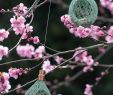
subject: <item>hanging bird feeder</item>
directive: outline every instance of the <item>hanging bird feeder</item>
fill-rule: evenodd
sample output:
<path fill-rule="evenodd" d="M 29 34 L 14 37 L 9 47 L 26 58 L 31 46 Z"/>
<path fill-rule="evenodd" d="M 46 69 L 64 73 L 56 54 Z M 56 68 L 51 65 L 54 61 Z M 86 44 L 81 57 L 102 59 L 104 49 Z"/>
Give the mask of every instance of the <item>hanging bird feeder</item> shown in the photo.
<path fill-rule="evenodd" d="M 25 94 L 26 95 L 51 95 L 48 88 L 47 87 L 44 81 L 45 74 L 46 73 L 42 70 L 39 71 L 38 79 L 28 90 Z"/>
<path fill-rule="evenodd" d="M 70 15 L 72 20 L 75 24 L 77 26 L 84 26 L 85 27 L 89 26 L 94 23 L 97 18 L 98 12 L 98 8 L 96 2 L 93 0 L 72 0 L 72 1 L 69 7 L 69 15 Z"/>

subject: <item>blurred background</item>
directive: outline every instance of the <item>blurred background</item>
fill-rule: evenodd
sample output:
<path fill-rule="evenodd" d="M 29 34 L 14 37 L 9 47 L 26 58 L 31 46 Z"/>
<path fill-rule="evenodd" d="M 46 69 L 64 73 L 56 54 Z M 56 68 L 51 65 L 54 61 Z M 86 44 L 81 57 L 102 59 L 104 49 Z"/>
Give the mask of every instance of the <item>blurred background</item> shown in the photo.
<path fill-rule="evenodd" d="M 75 36 L 70 34 L 68 30 L 63 24 L 60 20 L 61 16 L 68 13 L 68 7 L 71 1 L 72 0 L 53 0 L 52 2 L 50 18 L 49 23 L 47 39 L 46 45 L 56 50 L 63 51 L 73 49 L 80 46 L 84 47 L 92 45 L 97 44 L 97 42 L 91 39 L 83 39 L 75 38 Z M 95 68 L 95 71 L 81 75 L 80 77 L 75 80 L 71 81 L 71 82 L 61 86 L 56 89 L 51 91 L 53 93 L 52 95 L 56 92 L 57 94 L 66 95 L 83 95 L 85 84 L 89 83 L 92 84 L 95 82 L 95 78 L 99 76 L 101 72 L 105 70 L 107 68 L 101 68 L 97 67 L 99 68 Z M 34 31 L 33 35 L 35 35 L 39 36 L 41 42 L 43 43 L 46 29 L 46 23 L 47 19 L 48 7 L 49 3 L 46 3 L 37 9 L 34 14 L 34 19 L 31 25 L 34 27 Z M 50 82 L 51 82 L 52 86 L 54 86 L 61 82 L 62 82 L 70 77 L 74 76 L 77 73 L 82 69 L 80 66 L 79 68 L 75 68 L 74 70 L 67 69 L 57 70 L 47 76 L 46 75 L 46 80 Z M 93 88 L 94 95 L 113 95 L 113 70 L 111 69 L 109 75 L 102 79 L 100 83 L 96 86 Z M 105 17 L 106 18 L 112 18 L 113 17 L 108 10 L 101 7 L 99 1 L 100 0 L 96 0 L 97 3 L 99 8 L 99 17 L 95 23 L 95 25 L 104 26 L 106 26 L 108 29 L 113 23 L 112 21 L 110 22 L 102 20 L 101 18 Z M 11 79 L 10 82 L 11 80 L 12 89 L 16 87 L 19 84 L 24 84 L 36 78 L 38 74 L 39 68 L 36 68 L 36 69 L 32 71 L 27 74 L 22 76 L 17 80 Z M 0 0 L 0 8 L 6 9 L 10 9 L 20 3 L 24 3 L 27 7 L 30 7 L 34 1 L 35 0 Z M 32 67 L 38 64 L 40 62 L 32 61 L 28 61 L 24 62 L 20 62 L 16 63 L 10 65 L 0 66 L 0 71 L 6 71 L 7 73 L 8 68 L 13 67 L 18 67 L 27 68 Z M 8 29 L 10 26 L 10 19 L 15 14 L 11 13 L 8 13 L 4 14 L 0 13 L 0 28 L 3 28 Z M 20 36 L 15 36 L 14 32 L 10 30 L 10 35 L 9 39 L 7 39 L 2 43 L 1 41 L 0 44 L 1 44 L 10 48 L 14 46 L 19 39 Z M 104 55 L 99 61 L 102 64 L 112 64 L 113 62 L 113 49 L 112 49 Z M 3 59 L 0 63 L 1 63 L 14 60 L 21 59 L 17 54 L 16 54 L 15 49 L 8 57 Z M 93 49 L 88 52 L 94 57 L 92 58 L 94 58 L 99 55 L 98 49 Z M 73 55 L 71 54 L 67 54 L 69 55 L 60 55 L 66 59 L 67 59 Z M 21 94 L 16 94 L 16 92 L 14 92 L 7 95 L 23 95 Z M 23 88 L 25 90 L 29 88 L 33 83 Z M 47 50 L 47 51 L 52 54 L 55 53 L 48 50 Z M 44 0 L 40 0 L 41 2 Z"/>

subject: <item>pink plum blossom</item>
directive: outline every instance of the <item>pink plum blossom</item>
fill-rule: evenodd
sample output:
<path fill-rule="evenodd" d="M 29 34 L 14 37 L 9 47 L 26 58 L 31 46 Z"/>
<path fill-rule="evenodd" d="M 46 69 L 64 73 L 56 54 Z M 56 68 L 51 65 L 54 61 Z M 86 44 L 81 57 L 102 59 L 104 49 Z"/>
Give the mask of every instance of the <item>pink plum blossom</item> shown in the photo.
<path fill-rule="evenodd" d="M 14 30 L 16 35 L 20 34 L 24 34 L 23 33 L 25 30 L 25 21 L 26 21 L 24 17 L 22 16 L 16 18 L 15 15 L 14 17 L 10 19 L 11 25 L 13 27 L 13 31 Z"/>
<path fill-rule="evenodd" d="M 93 71 L 94 70 L 92 66 L 86 66 L 84 67 L 83 68 L 83 72 L 85 72 L 85 73 L 89 71 Z"/>
<path fill-rule="evenodd" d="M 111 0 L 100 0 L 101 5 L 106 8 L 111 12 L 112 15 L 113 13 L 113 1 Z"/>
<path fill-rule="evenodd" d="M 9 32 L 4 29 L 0 29 L 0 41 L 2 41 L 7 38 L 8 38 Z"/>
<path fill-rule="evenodd" d="M 10 68 L 8 71 L 8 72 L 11 78 L 12 76 L 14 79 L 18 79 L 19 75 L 20 77 L 21 75 L 26 73 L 26 70 L 25 70 L 21 68 Z"/>
<path fill-rule="evenodd" d="M 18 55 L 21 57 L 25 57 L 32 58 L 32 57 L 34 53 L 34 49 L 35 49 L 32 45 L 28 44 L 24 45 L 21 45 L 17 46 L 16 50 Z"/>
<path fill-rule="evenodd" d="M 85 38 L 89 36 L 89 33 L 92 32 L 87 30 L 88 28 L 85 29 L 84 27 L 80 26 L 79 26 L 74 33 L 74 35 L 81 38 Z"/>
<path fill-rule="evenodd" d="M 18 17 L 15 17 L 14 15 L 14 17 L 10 19 L 11 25 L 13 29 L 14 30 L 16 35 L 22 34 L 20 35 L 22 35 L 22 39 L 28 39 L 30 34 L 33 32 L 33 26 L 28 25 L 30 24 L 25 24 L 26 19 L 22 16 Z"/>
<path fill-rule="evenodd" d="M 103 7 L 107 7 L 111 2 L 113 0 L 100 0 L 100 2 Z"/>
<path fill-rule="evenodd" d="M 104 33 L 99 26 L 97 26 L 91 25 L 91 26 L 86 28 L 82 26 L 78 26 L 77 28 L 76 24 L 72 23 L 74 22 L 72 21 L 70 16 L 68 15 L 63 15 L 62 17 L 61 15 L 61 20 L 67 28 L 68 28 L 70 33 L 75 35 L 75 37 L 84 38 L 89 37 L 94 39 L 95 40 L 99 40 L 99 38 L 104 36 Z"/>
<path fill-rule="evenodd" d="M 107 39 L 105 40 L 109 43 L 112 43 L 113 41 L 113 26 L 111 26 L 110 29 L 109 29 L 107 34 L 108 34 L 105 39 Z"/>
<path fill-rule="evenodd" d="M 7 56 L 8 54 L 8 49 L 9 51 L 8 47 L 3 47 L 5 46 L 0 45 L 0 59 L 1 61 L 3 56 Z"/>
<path fill-rule="evenodd" d="M 94 64 L 94 60 L 93 60 L 92 56 L 84 56 L 83 61 L 86 65 L 91 66 Z"/>
<path fill-rule="evenodd" d="M 5 93 L 9 91 L 10 88 L 11 90 L 11 84 L 10 86 L 9 78 L 10 78 L 8 73 L 4 72 L 0 72 L 0 93 Z"/>
<path fill-rule="evenodd" d="M 20 3 L 20 4 L 13 8 L 13 10 L 16 16 L 22 16 L 26 14 L 28 10 L 28 8 L 22 3 Z"/>
<path fill-rule="evenodd" d="M 22 35 L 22 39 L 28 39 L 29 37 L 29 33 L 30 35 L 33 31 L 33 26 L 31 26 L 28 24 L 26 24 L 25 27 L 25 29 Z"/>
<path fill-rule="evenodd" d="M 90 37 L 96 40 L 99 40 L 99 38 L 104 36 L 104 32 L 101 30 L 99 26 L 97 26 L 91 25 L 90 27 L 91 31 L 89 35 Z"/>
<path fill-rule="evenodd" d="M 76 61 L 79 62 L 83 62 L 83 58 L 88 55 L 88 52 L 86 51 L 81 47 L 77 48 L 75 53 L 74 56 Z"/>
<path fill-rule="evenodd" d="M 56 64 L 60 64 L 63 60 L 63 58 L 59 56 L 55 56 L 54 60 L 58 63 Z"/>
<path fill-rule="evenodd" d="M 43 46 L 39 46 L 35 51 L 33 57 L 34 55 L 34 58 L 39 60 L 40 59 L 42 58 L 45 52 L 45 47 Z"/>
<path fill-rule="evenodd" d="M 33 42 L 34 44 L 38 44 L 40 41 L 38 36 L 34 36 L 36 37 L 33 37 Z"/>
<path fill-rule="evenodd" d="M 42 69 L 47 73 L 48 73 L 54 69 L 54 66 L 50 64 L 50 62 L 51 61 L 47 60 L 43 62 Z"/>
<path fill-rule="evenodd" d="M 86 83 L 86 87 L 84 93 L 86 95 L 93 95 L 92 91 L 93 85 L 87 84 Z"/>
<path fill-rule="evenodd" d="M 70 29 L 71 29 L 75 26 L 73 22 L 72 21 L 70 16 L 66 14 L 66 15 L 61 16 L 61 22 L 63 22 L 66 27 Z"/>
<path fill-rule="evenodd" d="M 95 66 L 99 64 L 98 62 L 94 62 L 94 60 L 91 55 L 88 55 L 88 52 L 81 47 L 77 48 L 75 53 L 73 57 L 75 58 L 75 62 L 80 63 L 81 63 L 86 67 L 83 68 L 83 72 L 92 71 L 93 71 L 93 67 L 91 66 Z"/>
<path fill-rule="evenodd" d="M 111 2 L 108 7 L 108 8 L 113 15 L 113 2 Z"/>
<path fill-rule="evenodd" d="M 28 24 L 26 24 L 26 33 L 30 33 L 33 32 L 33 26 L 31 26 Z"/>

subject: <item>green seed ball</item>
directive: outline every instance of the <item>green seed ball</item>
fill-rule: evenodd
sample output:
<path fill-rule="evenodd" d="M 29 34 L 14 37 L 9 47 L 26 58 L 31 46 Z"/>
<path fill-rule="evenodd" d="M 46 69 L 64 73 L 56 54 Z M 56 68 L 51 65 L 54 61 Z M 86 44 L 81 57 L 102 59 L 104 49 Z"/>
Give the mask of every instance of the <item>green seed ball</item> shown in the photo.
<path fill-rule="evenodd" d="M 70 16 L 73 22 L 74 22 L 76 26 L 80 26 L 87 27 L 94 23 L 96 21 L 98 14 L 98 8 L 96 2 L 93 0 L 72 0 L 72 1 L 69 7 L 69 12 L 68 13 Z"/>

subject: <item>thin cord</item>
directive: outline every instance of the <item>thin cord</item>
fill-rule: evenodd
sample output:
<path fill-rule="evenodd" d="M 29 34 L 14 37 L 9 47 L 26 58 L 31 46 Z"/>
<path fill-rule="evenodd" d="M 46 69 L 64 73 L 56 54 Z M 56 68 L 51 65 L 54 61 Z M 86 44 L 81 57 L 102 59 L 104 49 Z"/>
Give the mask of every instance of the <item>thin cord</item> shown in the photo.
<path fill-rule="evenodd" d="M 49 7 L 47 20 L 46 29 L 45 38 L 44 42 L 44 46 L 45 46 L 47 39 L 48 27 L 50 16 L 51 8 L 51 4 L 52 4 L 51 0 L 50 0 Z"/>

